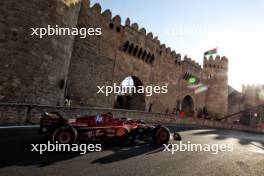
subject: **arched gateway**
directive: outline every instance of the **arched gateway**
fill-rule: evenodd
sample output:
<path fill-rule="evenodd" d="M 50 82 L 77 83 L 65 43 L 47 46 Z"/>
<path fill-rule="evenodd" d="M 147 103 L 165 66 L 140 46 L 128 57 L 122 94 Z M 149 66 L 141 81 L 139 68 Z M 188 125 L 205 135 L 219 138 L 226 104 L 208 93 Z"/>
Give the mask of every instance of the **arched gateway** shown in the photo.
<path fill-rule="evenodd" d="M 145 111 L 145 98 L 144 93 L 137 93 L 139 86 L 143 86 L 143 85 L 139 78 L 138 78 L 134 76 L 128 76 L 121 82 L 122 92 L 116 95 L 115 100 L 114 108 L 119 109 L 139 110 Z"/>

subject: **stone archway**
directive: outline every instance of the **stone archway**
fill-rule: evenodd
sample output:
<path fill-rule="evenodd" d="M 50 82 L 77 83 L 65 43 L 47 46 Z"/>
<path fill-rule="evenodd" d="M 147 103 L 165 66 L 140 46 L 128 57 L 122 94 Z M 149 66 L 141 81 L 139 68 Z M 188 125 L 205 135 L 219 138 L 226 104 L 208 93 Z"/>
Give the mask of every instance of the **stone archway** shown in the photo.
<path fill-rule="evenodd" d="M 182 101 L 182 106 L 181 106 L 183 113 L 184 111 L 187 116 L 192 116 L 194 112 L 194 102 L 191 96 L 189 95 L 188 95 L 184 97 Z"/>
<path fill-rule="evenodd" d="M 137 90 L 139 86 L 143 86 L 143 85 L 140 79 L 134 76 L 128 76 L 122 81 L 120 86 L 124 89 L 122 90 L 127 90 L 127 92 L 122 92 L 116 95 L 115 100 L 114 108 L 117 109 L 121 109 L 138 110 L 145 111 L 145 97 L 144 93 L 137 93 Z"/>

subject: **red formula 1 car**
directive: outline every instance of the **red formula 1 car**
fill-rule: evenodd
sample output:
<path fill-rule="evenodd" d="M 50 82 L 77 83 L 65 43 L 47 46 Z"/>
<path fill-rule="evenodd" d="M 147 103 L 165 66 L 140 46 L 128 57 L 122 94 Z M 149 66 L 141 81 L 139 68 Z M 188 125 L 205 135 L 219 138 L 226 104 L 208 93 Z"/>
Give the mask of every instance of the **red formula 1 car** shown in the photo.
<path fill-rule="evenodd" d="M 116 141 L 126 143 L 132 143 L 137 140 L 144 140 L 147 136 L 151 136 L 154 144 L 159 145 L 166 144 L 170 139 L 170 133 L 169 129 L 163 126 L 159 125 L 155 126 L 146 124 L 142 121 L 135 121 L 125 118 L 114 118 L 111 113 L 103 114 L 99 114 L 92 116 L 87 116 L 75 118 L 71 118 L 67 120 L 58 113 L 54 112 L 52 113 L 44 113 L 40 121 L 40 133 L 47 135 L 52 142 L 65 143 L 73 143 L 77 140 L 100 141 Z M 181 136 L 175 132 L 173 136 L 175 140 L 181 140 Z"/>

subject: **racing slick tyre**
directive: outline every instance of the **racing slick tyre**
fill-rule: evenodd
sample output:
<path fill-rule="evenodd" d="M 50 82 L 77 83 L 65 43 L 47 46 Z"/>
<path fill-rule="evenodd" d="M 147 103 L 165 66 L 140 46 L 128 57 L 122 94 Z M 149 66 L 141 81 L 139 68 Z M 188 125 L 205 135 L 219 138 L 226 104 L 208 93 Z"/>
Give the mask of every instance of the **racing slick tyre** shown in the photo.
<path fill-rule="evenodd" d="M 170 132 L 168 128 L 158 125 L 157 127 L 153 129 L 152 134 L 152 138 L 155 145 L 159 145 L 166 144 L 169 142 L 170 138 Z"/>
<path fill-rule="evenodd" d="M 68 126 L 65 126 L 61 127 L 54 131 L 53 135 L 52 136 L 52 141 L 54 144 L 57 140 L 58 143 L 65 144 L 71 144 L 75 142 L 77 137 L 77 131 L 73 128 Z"/>

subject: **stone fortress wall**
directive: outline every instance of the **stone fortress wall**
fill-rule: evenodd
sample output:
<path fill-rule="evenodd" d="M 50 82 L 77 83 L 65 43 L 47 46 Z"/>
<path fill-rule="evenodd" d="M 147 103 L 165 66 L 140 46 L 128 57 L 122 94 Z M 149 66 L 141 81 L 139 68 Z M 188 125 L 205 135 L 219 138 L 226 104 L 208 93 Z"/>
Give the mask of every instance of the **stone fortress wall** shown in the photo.
<path fill-rule="evenodd" d="M 238 122 L 238 120 L 241 124 L 253 127 L 260 125 L 264 122 L 264 85 L 253 85 L 247 84 L 249 85 L 242 85 L 242 92 L 239 92 L 229 87 L 228 106 L 228 114 L 230 114 L 228 117 L 228 121 L 233 122 Z"/>
<path fill-rule="evenodd" d="M 131 109 L 142 110 L 156 112 L 164 112 L 168 109 L 181 108 L 184 104 L 196 112 L 206 106 L 208 111 L 221 117 L 227 113 L 228 99 L 228 88 L 227 79 L 228 61 L 226 57 L 211 57 L 204 60 L 203 67 L 187 56 L 183 56 L 160 42 L 151 32 L 147 32 L 136 23 L 132 23 L 128 17 L 123 26 L 120 15 L 113 16 L 110 10 L 103 11 L 98 3 L 91 6 L 89 0 L 35 0 L 29 1 L 25 0 L 19 1 L 11 0 L 0 2 L 0 27 L 1 31 L 0 38 L 0 58 L 1 62 L 0 69 L 0 103 L 20 103 L 59 106 L 63 105 L 65 96 L 69 94 L 73 106 L 79 106 L 113 108 L 116 100 L 116 94 L 106 95 L 97 93 L 97 86 L 120 84 L 126 77 L 131 76 L 143 86 L 154 85 L 162 86 L 168 83 L 168 94 L 154 94 L 150 96 L 135 95 L 131 102 Z M 102 36 L 88 36 L 84 39 L 77 36 L 46 36 L 41 39 L 39 37 L 30 35 L 30 27 L 45 27 L 49 25 L 57 25 L 61 27 L 94 28 L 102 27 Z M 189 83 L 186 79 L 186 75 L 196 77 L 202 85 L 206 86 L 209 90 L 198 93 L 188 87 Z"/>
<path fill-rule="evenodd" d="M 245 107 L 245 108 L 252 107 L 262 104 L 264 104 L 264 85 L 242 85 L 242 92 L 243 98 L 242 96 L 243 103 Z"/>

